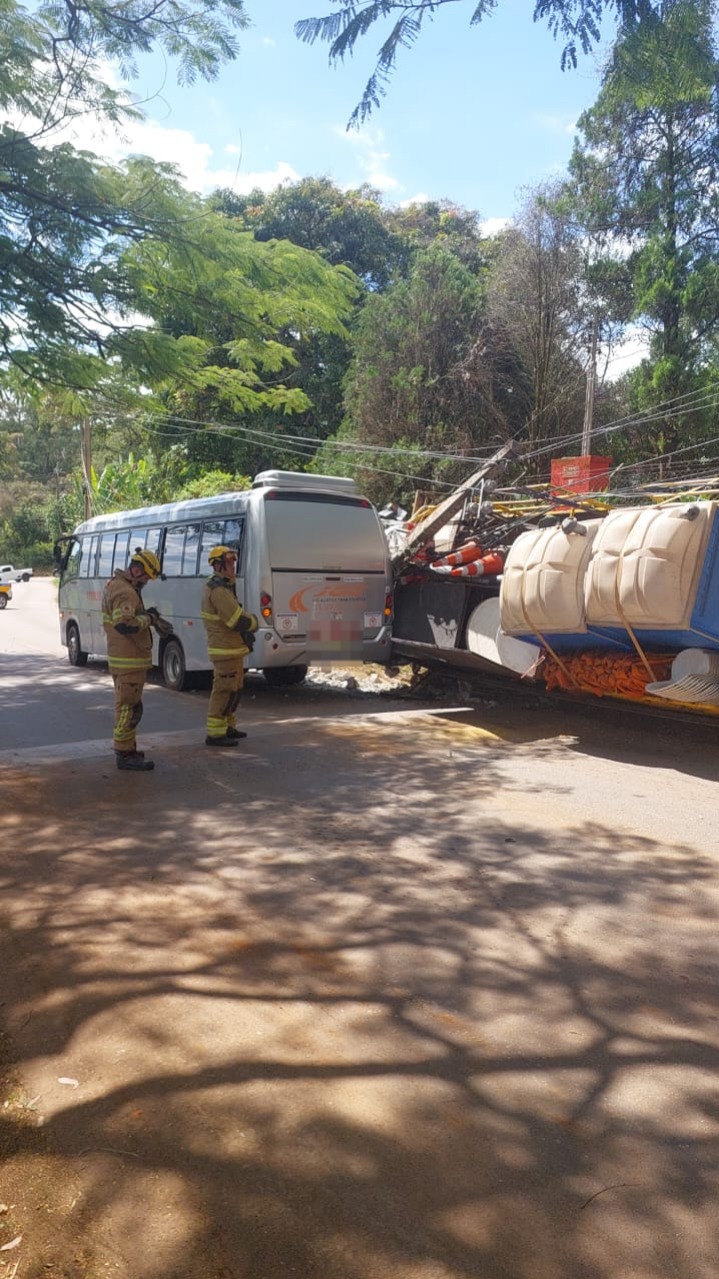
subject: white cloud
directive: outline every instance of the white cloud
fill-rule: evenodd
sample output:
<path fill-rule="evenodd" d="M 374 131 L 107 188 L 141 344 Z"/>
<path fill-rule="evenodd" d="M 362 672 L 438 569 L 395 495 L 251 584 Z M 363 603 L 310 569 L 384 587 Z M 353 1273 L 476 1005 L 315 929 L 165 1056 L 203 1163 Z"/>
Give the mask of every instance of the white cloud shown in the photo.
<path fill-rule="evenodd" d="M 334 125 L 331 132 L 343 140 L 354 149 L 356 160 L 362 175 L 361 180 L 382 191 L 398 190 L 400 183 L 388 170 L 387 162 L 391 157 L 391 152 L 383 149 L 384 135 L 381 129 L 374 130 L 370 129 L 348 130 L 340 125 Z"/>
<path fill-rule="evenodd" d="M 274 38 L 269 36 L 266 36 L 262 38 L 261 42 L 263 46 L 270 47 L 272 48 L 276 46 L 276 42 Z"/>
<path fill-rule="evenodd" d="M 498 234 L 509 226 L 512 219 L 505 217 L 494 217 L 480 221 L 480 227 L 481 233 L 485 236 L 490 237 Z"/>
<path fill-rule="evenodd" d="M 547 132 L 564 136 L 571 136 L 575 134 L 577 130 L 577 124 L 574 118 L 552 114 L 535 114 L 533 117 L 534 122 L 542 129 Z"/>
<path fill-rule="evenodd" d="M 111 163 L 117 163 L 129 155 L 145 155 L 156 161 L 175 165 L 188 189 L 204 194 L 218 187 L 226 187 L 241 195 L 257 188 L 272 190 L 287 181 L 296 181 L 300 176 L 289 162 L 279 159 L 271 170 L 243 172 L 240 164 L 241 148 L 235 144 L 227 144 L 221 153 L 226 160 L 236 156 L 235 164 L 217 163 L 211 144 L 198 141 L 189 130 L 166 126 L 150 119 L 128 120 L 115 129 L 88 115 L 78 117 L 48 137 L 48 146 L 66 140 L 79 149 L 90 151 Z"/>
<path fill-rule="evenodd" d="M 271 170 L 243 172 L 241 168 L 242 147 L 233 143 L 223 146 L 221 155 L 226 158 L 238 157 L 232 166 L 216 162 L 213 147 L 208 143 L 199 141 L 190 130 L 167 126 L 150 118 L 128 119 L 115 126 L 88 112 L 68 119 L 55 128 L 36 139 L 42 145 L 54 146 L 61 142 L 69 142 L 78 149 L 91 152 L 114 164 L 130 155 L 145 155 L 156 161 L 175 166 L 189 190 L 204 194 L 218 187 L 226 187 L 241 195 L 255 189 L 272 190 L 285 182 L 298 180 L 300 176 L 289 162 L 279 159 Z M 112 88 L 119 88 L 116 72 L 111 64 L 102 64 L 96 71 Z M 0 112 L 0 118 L 5 118 L 21 131 L 33 131 L 33 121 Z"/>

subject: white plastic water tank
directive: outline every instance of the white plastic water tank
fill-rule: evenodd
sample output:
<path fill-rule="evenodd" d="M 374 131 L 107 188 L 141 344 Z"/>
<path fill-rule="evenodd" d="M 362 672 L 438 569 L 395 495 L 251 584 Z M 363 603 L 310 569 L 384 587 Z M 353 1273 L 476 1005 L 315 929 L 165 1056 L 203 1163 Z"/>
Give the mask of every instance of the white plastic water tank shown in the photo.
<path fill-rule="evenodd" d="M 612 512 L 604 520 L 594 541 L 586 577 L 586 617 L 589 625 L 623 626 L 624 618 L 633 626 L 655 629 L 681 629 L 689 624 L 716 504 L 706 501 L 692 504 L 674 504 L 661 507 L 634 508 Z"/>
<path fill-rule="evenodd" d="M 670 680 L 646 684 L 646 692 L 665 699 L 690 704 L 719 705 L 719 652 L 694 648 L 682 650 L 677 654 L 672 663 Z"/>
<path fill-rule="evenodd" d="M 498 665 L 523 675 L 527 674 L 536 663 L 540 650 L 536 646 L 503 633 L 500 624 L 500 604 L 498 596 L 483 601 L 474 609 L 467 622 L 467 647 L 470 652 Z"/>
<path fill-rule="evenodd" d="M 671 670 L 672 678 L 677 680 L 689 675 L 704 676 L 719 680 L 719 652 L 715 651 L 697 648 L 689 648 L 680 651 L 673 660 Z"/>
<path fill-rule="evenodd" d="M 584 580 L 593 542 L 602 521 L 592 520 L 580 523 L 570 520 L 551 528 L 531 530 L 517 538 L 508 554 L 502 578 L 500 597 L 501 630 L 508 635 L 521 635 L 535 633 L 580 633 L 586 631 Z"/>

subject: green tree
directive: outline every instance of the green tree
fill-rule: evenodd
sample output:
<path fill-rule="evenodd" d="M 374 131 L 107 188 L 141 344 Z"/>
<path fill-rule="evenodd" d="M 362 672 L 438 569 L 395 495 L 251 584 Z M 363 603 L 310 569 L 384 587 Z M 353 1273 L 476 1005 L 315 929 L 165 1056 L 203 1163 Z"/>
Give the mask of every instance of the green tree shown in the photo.
<path fill-rule="evenodd" d="M 588 352 L 589 300 L 583 288 L 583 256 L 575 226 L 553 199 L 554 191 L 535 192 L 514 224 L 503 234 L 493 267 L 489 271 L 487 312 L 496 367 L 495 384 L 509 386 L 511 397 L 511 417 L 507 422 L 532 447 L 581 429 L 585 395 L 585 371 Z"/>
<path fill-rule="evenodd" d="M 187 354 L 182 376 L 167 377 L 160 387 L 168 429 L 186 440 L 190 458 L 211 467 L 250 474 L 266 465 L 297 465 L 296 449 L 284 447 L 285 419 L 297 417 L 296 433 L 321 440 L 335 425 L 332 389 L 345 367 L 344 350 L 359 284 L 348 268 L 331 265 L 318 254 L 284 240 L 259 241 L 235 219 L 213 212 L 204 220 L 198 252 L 178 257 L 174 270 L 164 249 L 159 253 L 145 243 L 132 253 L 138 268 L 138 289 L 157 300 L 156 318 L 161 330 Z M 202 425 L 223 424 L 223 429 L 202 429 Z"/>
<path fill-rule="evenodd" d="M 410 473 L 415 477 L 418 451 L 469 454 L 484 441 L 477 394 L 481 371 L 477 367 L 482 309 L 481 283 L 445 246 L 434 246 L 418 254 L 409 276 L 384 294 L 368 298 L 356 330 L 353 358 L 345 385 L 346 416 L 340 439 L 349 462 L 359 473 L 360 482 L 379 499 L 404 492 L 401 476 Z M 425 457 L 420 478 L 441 478 L 449 482 L 466 471 L 466 465 Z M 374 463 L 359 448 L 355 456 L 346 451 L 352 443 L 396 451 L 391 457 L 383 453 Z M 338 450 L 331 440 L 318 457 L 316 467 L 332 466 Z M 401 461 L 401 450 L 411 450 L 411 467 Z M 418 487 L 412 478 L 410 490 Z"/>
<path fill-rule="evenodd" d="M 351 333 L 364 304 L 408 275 L 417 254 L 433 246 L 442 246 L 477 274 L 486 260 L 486 243 L 480 232 L 478 215 L 446 200 L 419 203 L 402 209 L 382 204 L 379 194 L 366 186 L 346 193 L 324 176 L 286 184 L 268 195 L 257 190 L 246 197 L 217 191 L 211 203 L 252 231 L 260 241 L 282 238 L 321 254 L 328 262 L 347 265 L 361 280 L 365 288 L 359 293 Z M 321 441 L 338 433 L 343 415 L 343 383 L 352 355 L 352 336 L 346 340 L 319 332 L 308 341 L 299 342 L 290 331 L 283 336 L 298 360 L 285 379 L 288 386 L 301 387 L 312 401 L 310 407 L 296 416 L 289 430 L 303 438 L 293 446 L 284 442 L 271 413 L 240 424 L 247 433 L 241 441 L 224 439 L 216 456 L 224 465 L 232 463 L 250 471 L 269 464 L 304 466 Z M 209 448 L 207 440 L 190 445 L 193 450 Z M 264 449 L 257 433 L 263 433 L 267 443 Z"/>
<path fill-rule="evenodd" d="M 634 407 L 644 409 L 680 399 L 701 387 L 706 379 L 719 319 L 719 230 L 717 194 L 719 187 L 719 127 L 717 117 L 719 77 L 710 5 L 680 2 L 662 7 L 661 19 L 644 24 L 641 36 L 633 31 L 617 41 L 597 102 L 579 121 L 580 134 L 571 163 L 582 218 L 592 235 L 604 245 L 606 262 L 623 276 L 631 299 L 631 316 L 643 326 L 649 338 L 649 357 L 631 379 Z M 657 416 L 648 434 L 658 452 L 670 451 L 689 434 L 701 434 L 708 423 L 673 409 Z"/>
<path fill-rule="evenodd" d="M 342 191 L 329 177 L 307 177 L 293 183 L 286 183 L 269 193 L 256 190 L 245 196 L 218 190 L 210 200 L 214 208 L 238 220 L 260 240 L 285 239 L 301 247 L 319 252 L 328 262 L 349 267 L 370 290 L 383 290 L 406 264 L 407 256 L 406 238 L 401 227 L 396 226 L 395 218 L 381 204 L 379 193 L 366 185 L 351 191 Z"/>
<path fill-rule="evenodd" d="M 480 228 L 480 215 L 475 211 L 468 210 L 447 199 L 424 201 L 393 209 L 388 214 L 390 225 L 404 243 L 404 253 L 400 264 L 404 275 L 410 270 L 413 259 L 417 252 L 435 245 L 443 246 L 450 251 L 474 274 L 478 274 L 488 265 L 488 251 L 489 243 Z"/>
<path fill-rule="evenodd" d="M 128 243 L 150 236 L 167 241 L 184 239 L 191 224 L 168 170 L 137 159 L 114 168 L 63 141 L 63 131 L 75 118 L 89 115 L 114 124 L 134 113 L 124 96 L 105 85 L 98 62 L 116 58 L 127 77 L 134 74 L 136 57 L 158 46 L 177 62 L 179 80 L 189 82 L 199 75 L 212 78 L 223 61 L 237 54 L 235 30 L 247 24 L 242 0 L 161 0 L 148 7 L 135 0 L 116 6 L 101 0 L 42 4 L 28 11 L 13 0 L 5 0 L 0 38 L 0 104 L 5 118 L 0 126 L 0 367 L 16 366 L 26 378 L 85 387 L 108 379 L 100 363 L 122 355 L 132 305 L 121 257 Z"/>

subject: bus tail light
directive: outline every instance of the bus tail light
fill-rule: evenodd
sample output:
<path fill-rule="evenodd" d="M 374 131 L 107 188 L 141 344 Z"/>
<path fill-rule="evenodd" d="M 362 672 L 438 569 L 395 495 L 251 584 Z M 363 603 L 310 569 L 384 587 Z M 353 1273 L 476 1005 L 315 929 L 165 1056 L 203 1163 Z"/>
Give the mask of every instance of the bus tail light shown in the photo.
<path fill-rule="evenodd" d="M 385 598 L 384 615 L 385 619 L 388 620 L 392 617 L 392 595 L 391 591 L 387 591 Z"/>
<path fill-rule="evenodd" d="M 266 592 L 262 592 L 260 597 L 261 611 L 261 615 L 264 620 L 269 623 L 272 619 L 272 600 L 270 595 Z"/>

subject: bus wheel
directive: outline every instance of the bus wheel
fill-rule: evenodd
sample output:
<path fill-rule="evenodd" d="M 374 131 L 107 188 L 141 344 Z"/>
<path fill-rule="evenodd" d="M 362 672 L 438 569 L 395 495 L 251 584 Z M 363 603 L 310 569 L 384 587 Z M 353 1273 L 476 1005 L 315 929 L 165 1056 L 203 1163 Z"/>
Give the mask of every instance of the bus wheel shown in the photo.
<path fill-rule="evenodd" d="M 307 675 L 308 667 L 304 665 L 294 665 L 290 666 L 265 668 L 263 672 L 266 682 L 272 687 L 286 687 L 301 683 Z"/>
<path fill-rule="evenodd" d="M 189 685 L 189 678 L 187 673 L 184 653 L 181 643 L 175 638 L 171 638 L 165 644 L 162 652 L 161 667 L 163 681 L 166 687 L 173 691 L 184 691 Z"/>
<path fill-rule="evenodd" d="M 79 628 L 73 623 L 68 626 L 67 633 L 68 658 L 71 665 L 77 667 L 81 667 L 86 665 L 88 660 L 88 652 L 82 649 Z"/>
<path fill-rule="evenodd" d="M 0 593 L 0 610 L 6 608 L 7 604 L 7 597 L 4 593 Z"/>

